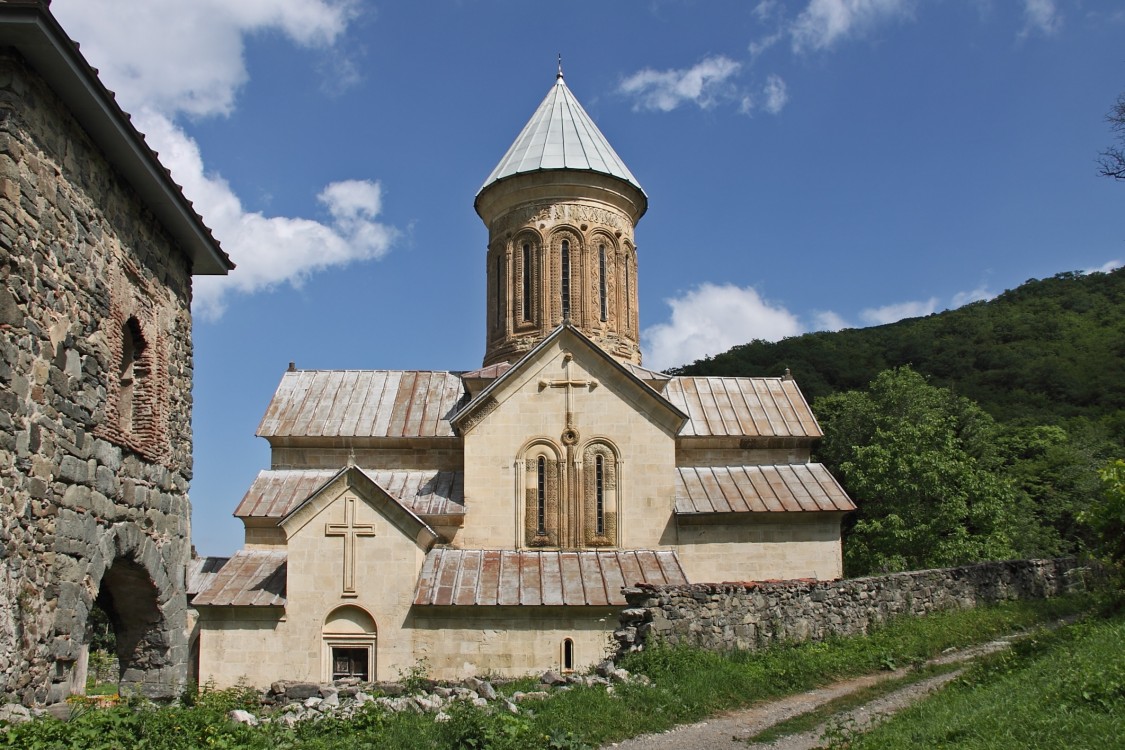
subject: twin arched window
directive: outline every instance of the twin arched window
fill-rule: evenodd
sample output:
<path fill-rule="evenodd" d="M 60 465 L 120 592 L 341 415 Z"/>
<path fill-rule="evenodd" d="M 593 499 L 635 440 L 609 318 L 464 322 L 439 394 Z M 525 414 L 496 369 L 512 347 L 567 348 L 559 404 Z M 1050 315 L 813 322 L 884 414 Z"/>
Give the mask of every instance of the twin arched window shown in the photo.
<path fill-rule="evenodd" d="M 606 442 L 595 440 L 581 450 L 581 471 L 567 477 L 567 463 L 557 447 L 542 441 L 529 448 L 525 454 L 524 532 L 524 544 L 531 547 L 612 547 L 617 545 L 619 465 L 616 450 Z"/>

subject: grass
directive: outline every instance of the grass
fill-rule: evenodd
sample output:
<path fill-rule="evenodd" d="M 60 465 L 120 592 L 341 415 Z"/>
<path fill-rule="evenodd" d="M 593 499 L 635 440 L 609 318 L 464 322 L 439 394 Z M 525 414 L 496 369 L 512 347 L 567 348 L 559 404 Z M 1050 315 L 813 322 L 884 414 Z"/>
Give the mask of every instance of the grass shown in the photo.
<path fill-rule="evenodd" d="M 864 735 L 840 726 L 829 735 L 829 747 L 863 750 L 910 747 L 934 747 L 991 750 L 1034 750 L 1041 749 L 1125 748 L 1125 612 L 1119 612 L 1105 619 L 1093 619 L 1017 642 L 1012 650 L 983 659 L 945 690 L 900 713 Z"/>
<path fill-rule="evenodd" d="M 429 715 L 387 713 L 370 704 L 352 720 L 325 719 L 290 728 L 275 723 L 252 728 L 230 722 L 225 715 L 232 708 L 253 708 L 258 695 L 252 691 L 200 691 L 183 704 L 158 709 L 136 705 L 101 710 L 87 709 L 70 722 L 40 721 L 0 729 L 0 747 L 19 747 L 28 750 L 139 747 L 156 750 L 205 747 L 274 750 L 334 750 L 338 748 L 491 748 L 497 750 L 565 750 L 591 747 L 701 719 L 714 713 L 801 691 L 844 678 L 923 662 L 948 648 L 978 643 L 1091 607 L 1090 597 L 1075 597 L 1037 602 L 1021 602 L 892 622 L 870 635 L 773 648 L 763 652 L 718 654 L 689 649 L 654 648 L 631 656 L 622 664 L 632 672 L 649 675 L 653 685 L 618 684 L 611 695 L 603 688 L 574 688 L 534 704 L 524 704 L 519 715 L 461 705 L 449 711 L 450 721 L 436 722 Z"/>

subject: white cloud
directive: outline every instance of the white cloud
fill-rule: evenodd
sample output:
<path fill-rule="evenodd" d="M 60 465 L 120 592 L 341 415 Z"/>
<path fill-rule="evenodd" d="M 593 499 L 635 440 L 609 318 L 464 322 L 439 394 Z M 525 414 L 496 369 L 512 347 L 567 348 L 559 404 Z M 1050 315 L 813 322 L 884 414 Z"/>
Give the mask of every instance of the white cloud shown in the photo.
<path fill-rule="evenodd" d="M 996 294 L 982 285 L 972 290 L 959 292 L 953 296 L 950 305 L 952 310 L 973 302 L 989 300 L 994 298 Z"/>
<path fill-rule="evenodd" d="M 784 34 L 781 30 L 774 33 L 752 41 L 748 46 L 752 61 L 756 59 L 783 39 Z"/>
<path fill-rule="evenodd" d="M 912 10 L 913 0 L 811 0 L 795 20 L 790 29 L 793 49 L 797 52 L 813 51 L 830 48 L 839 40 L 863 34 L 883 22 L 897 18 L 908 16 Z"/>
<path fill-rule="evenodd" d="M 778 114 L 784 107 L 788 101 L 787 87 L 783 79 L 776 75 L 772 74 L 767 78 L 765 89 L 765 110 L 771 114 Z"/>
<path fill-rule="evenodd" d="M 397 230 L 374 221 L 381 209 L 380 184 L 366 181 L 347 181 L 330 184 L 317 196 L 332 218 L 328 224 L 302 218 L 268 217 L 245 209 L 226 181 L 219 176 L 206 174 L 198 145 L 163 115 L 144 110 L 133 118 L 151 141 L 161 143 L 161 161 L 170 166 L 177 180 L 237 263 L 237 269 L 226 277 L 201 276 L 194 279 L 193 312 L 204 319 L 216 320 L 224 310 L 229 293 L 253 293 L 289 283 L 296 287 L 316 271 L 357 261 L 376 259 L 388 252 Z"/>
<path fill-rule="evenodd" d="M 705 283 L 679 297 L 665 300 L 672 309 L 671 321 L 646 328 L 643 333 L 646 366 L 658 369 L 676 366 L 725 351 L 735 345 L 758 339 L 774 341 L 801 333 L 803 329 L 797 317 L 783 307 L 770 304 L 752 288 L 741 288 L 731 284 L 719 285 Z"/>
<path fill-rule="evenodd" d="M 144 0 L 55 0 L 51 8 L 71 35 L 81 42 L 83 52 L 141 130 L 238 267 L 229 277 L 196 277 L 193 310 L 203 318 L 214 319 L 222 314 L 229 293 L 253 293 L 287 283 L 297 286 L 316 271 L 380 257 L 388 251 L 398 231 L 376 221 L 381 209 L 381 187 L 376 181 L 355 180 L 333 183 L 316 196 L 331 218 L 325 222 L 296 217 L 269 217 L 247 209 L 222 176 L 208 171 L 197 144 L 175 120 L 179 116 L 199 117 L 231 114 L 239 88 L 249 80 L 243 55 L 246 35 L 268 31 L 280 32 L 295 44 L 334 53 L 333 68 L 346 70 L 349 64 L 333 47 L 357 12 L 355 0 Z"/>
<path fill-rule="evenodd" d="M 248 34 L 269 30 L 280 31 L 297 44 L 308 47 L 325 47 L 336 41 L 356 11 L 351 0 L 143 0 L 56 0 L 51 9 L 71 36 L 81 43 L 83 53 L 100 71 L 102 80 L 115 91 L 127 112 L 145 106 L 171 115 L 180 112 L 195 116 L 231 113 L 237 92 L 248 79 L 244 56 L 244 39 Z"/>
<path fill-rule="evenodd" d="M 780 11 L 779 3 L 775 0 L 761 0 L 755 7 L 752 12 L 761 21 L 765 21 L 776 15 Z"/>
<path fill-rule="evenodd" d="M 1109 273 L 1123 266 L 1123 262 L 1121 259 L 1113 259 L 1096 268 L 1085 269 L 1082 273 Z"/>
<path fill-rule="evenodd" d="M 861 319 L 869 325 L 880 325 L 895 322 L 902 319 L 929 315 L 936 311 L 938 303 L 938 298 L 933 297 L 924 301 L 912 301 L 887 305 L 881 307 L 864 309 L 859 314 Z"/>
<path fill-rule="evenodd" d="M 1031 33 L 1037 31 L 1045 35 L 1050 35 L 1056 32 L 1060 27 L 1062 20 L 1053 0 L 1024 0 L 1025 24 L 1020 36 L 1026 36 Z"/>
<path fill-rule="evenodd" d="M 812 330 L 821 331 L 837 331 L 842 329 L 851 327 L 843 317 L 832 311 L 814 311 Z"/>
<path fill-rule="evenodd" d="M 690 68 L 659 71 L 648 68 L 643 69 L 625 79 L 619 86 L 619 91 L 635 99 L 634 109 L 647 109 L 668 112 L 688 102 L 705 109 L 711 107 L 719 98 L 734 97 L 727 80 L 739 72 L 741 64 L 721 55 L 707 58 Z"/>

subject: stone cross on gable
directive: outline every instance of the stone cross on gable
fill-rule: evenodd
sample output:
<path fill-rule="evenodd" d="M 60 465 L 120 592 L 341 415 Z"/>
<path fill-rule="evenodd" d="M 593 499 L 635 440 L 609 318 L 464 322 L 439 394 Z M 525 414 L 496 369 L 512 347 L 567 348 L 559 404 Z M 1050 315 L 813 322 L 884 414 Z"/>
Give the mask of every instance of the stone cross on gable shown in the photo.
<path fill-rule="evenodd" d="M 573 420 L 570 399 L 572 388 L 583 388 L 591 391 L 598 387 L 598 382 L 592 379 L 588 380 L 575 379 L 570 376 L 570 365 L 574 355 L 567 351 L 563 355 L 565 378 L 556 380 L 543 379 L 538 382 L 539 391 L 549 388 L 564 388 L 566 421 L 568 431 L 573 428 Z"/>
<path fill-rule="evenodd" d="M 342 595 L 347 596 L 356 596 L 355 581 L 356 553 L 356 540 L 362 536 L 371 537 L 375 536 L 375 528 L 373 524 L 356 524 L 355 498 L 350 496 L 345 499 L 345 519 L 343 524 L 327 523 L 325 527 L 325 535 L 329 537 L 343 537 L 344 542 L 343 557 L 343 586 Z"/>

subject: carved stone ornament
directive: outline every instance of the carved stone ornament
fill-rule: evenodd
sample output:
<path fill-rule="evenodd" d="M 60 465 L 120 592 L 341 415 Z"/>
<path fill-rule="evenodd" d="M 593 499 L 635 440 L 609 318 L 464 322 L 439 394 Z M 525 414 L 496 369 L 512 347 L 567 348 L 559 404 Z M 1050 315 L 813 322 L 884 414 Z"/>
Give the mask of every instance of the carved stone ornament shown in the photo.
<path fill-rule="evenodd" d="M 566 428 L 563 432 L 560 437 L 562 444 L 570 446 L 577 444 L 580 438 L 580 434 L 575 428 Z"/>
<path fill-rule="evenodd" d="M 498 401 L 489 395 L 476 409 L 471 415 L 469 415 L 461 425 L 461 431 L 466 432 L 470 431 L 499 406 Z"/>

